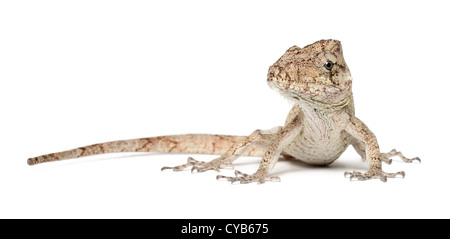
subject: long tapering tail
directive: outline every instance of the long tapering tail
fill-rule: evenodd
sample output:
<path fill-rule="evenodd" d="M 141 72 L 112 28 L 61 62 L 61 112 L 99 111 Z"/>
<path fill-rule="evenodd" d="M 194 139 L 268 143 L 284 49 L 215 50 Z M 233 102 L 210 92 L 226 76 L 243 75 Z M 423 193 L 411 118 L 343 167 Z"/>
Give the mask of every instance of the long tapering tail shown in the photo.
<path fill-rule="evenodd" d="M 239 141 L 244 140 L 246 136 L 212 135 L 208 134 L 187 134 L 183 135 L 175 135 L 163 136 L 135 139 L 114 141 L 90 145 L 56 153 L 48 154 L 28 159 L 27 162 L 30 166 L 41 163 L 77 158 L 93 155 L 120 152 L 147 152 L 170 153 L 182 153 L 205 154 L 222 154 L 235 143 Z M 264 149 L 257 145 L 251 145 L 246 151 L 245 156 L 260 156 L 264 153 Z"/>

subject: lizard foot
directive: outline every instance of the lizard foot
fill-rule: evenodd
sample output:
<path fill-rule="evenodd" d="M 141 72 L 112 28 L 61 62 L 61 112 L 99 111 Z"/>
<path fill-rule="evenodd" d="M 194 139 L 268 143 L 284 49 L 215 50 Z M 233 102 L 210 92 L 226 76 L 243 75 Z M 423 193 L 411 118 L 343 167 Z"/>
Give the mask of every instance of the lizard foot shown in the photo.
<path fill-rule="evenodd" d="M 349 177 L 351 181 L 354 177 L 355 178 L 360 181 L 372 179 L 379 179 L 384 182 L 386 182 L 388 177 L 389 178 L 396 178 L 397 175 L 402 176 L 403 179 L 405 177 L 405 173 L 406 172 L 402 171 L 395 173 L 387 173 L 383 171 L 380 169 L 376 170 L 370 170 L 364 173 L 356 171 L 350 172 L 345 172 L 344 175 L 345 177 Z"/>
<path fill-rule="evenodd" d="M 392 163 L 392 159 L 389 159 L 394 156 L 399 156 L 403 161 L 407 163 L 411 163 L 415 160 L 418 160 L 416 161 L 421 162 L 421 159 L 418 157 L 412 158 L 412 159 L 404 157 L 402 153 L 397 151 L 394 149 L 387 153 L 381 153 L 380 155 L 380 159 L 384 162 L 388 164 L 390 164 Z"/>
<path fill-rule="evenodd" d="M 222 160 L 221 158 L 218 158 L 211 161 L 210 162 L 198 161 L 191 157 L 188 157 L 187 162 L 188 163 L 177 166 L 171 167 L 164 166 L 166 167 L 161 168 L 161 172 L 168 169 L 172 169 L 174 171 L 182 171 L 188 167 L 192 167 L 190 172 L 204 172 L 210 170 L 214 170 L 218 172 L 222 169 L 228 167 L 234 168 L 234 167 L 230 162 Z"/>
<path fill-rule="evenodd" d="M 241 184 L 245 184 L 249 183 L 256 182 L 259 184 L 262 184 L 266 182 L 279 182 L 281 181 L 279 177 L 277 176 L 268 176 L 267 174 L 263 173 L 256 172 L 256 173 L 251 175 L 243 173 L 237 170 L 235 170 L 235 177 L 234 177 L 219 175 L 215 178 L 218 180 L 223 178 L 232 183 L 238 182 Z"/>

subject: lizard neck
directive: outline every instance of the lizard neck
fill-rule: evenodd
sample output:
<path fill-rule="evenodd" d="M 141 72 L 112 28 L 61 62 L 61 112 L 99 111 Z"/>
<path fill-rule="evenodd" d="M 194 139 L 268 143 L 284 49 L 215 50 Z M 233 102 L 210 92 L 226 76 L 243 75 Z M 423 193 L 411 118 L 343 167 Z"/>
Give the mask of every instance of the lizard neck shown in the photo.
<path fill-rule="evenodd" d="M 323 142 L 326 144 L 332 140 L 336 137 L 340 137 L 341 131 L 345 125 L 340 123 L 340 119 L 342 115 L 354 115 L 353 98 L 351 94 L 349 97 L 345 98 L 345 100 L 335 104 L 326 104 L 322 102 L 304 101 L 298 101 L 297 105 L 304 114 L 305 129 L 306 135 L 312 135 L 312 137 L 316 137 L 317 142 Z"/>
<path fill-rule="evenodd" d="M 296 103 L 305 113 L 308 112 L 314 112 L 324 114 L 334 114 L 339 113 L 343 111 L 346 111 L 352 115 L 354 115 L 353 96 L 353 94 L 350 94 L 350 95 L 339 102 L 333 103 L 325 103 L 317 101 L 312 100 L 305 97 L 304 99 L 302 96 L 301 100 L 297 101 Z"/>

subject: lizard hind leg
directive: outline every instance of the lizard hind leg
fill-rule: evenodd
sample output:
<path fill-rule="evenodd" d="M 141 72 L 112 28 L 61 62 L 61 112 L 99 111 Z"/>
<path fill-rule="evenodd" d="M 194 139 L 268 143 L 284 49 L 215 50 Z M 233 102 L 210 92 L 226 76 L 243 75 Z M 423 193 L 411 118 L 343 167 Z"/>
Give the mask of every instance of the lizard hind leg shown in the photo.
<path fill-rule="evenodd" d="M 176 172 L 181 171 L 189 167 L 191 167 L 191 172 L 197 171 L 198 172 L 204 172 L 209 170 L 213 170 L 219 172 L 221 168 L 222 169 L 229 167 L 234 170 L 234 167 L 230 161 L 226 160 L 222 160 L 222 157 L 217 158 L 209 162 L 199 161 L 191 157 L 188 157 L 187 162 L 188 163 L 172 167 L 164 166 L 166 167 L 161 168 L 161 171 L 168 170 L 166 169 L 171 169 Z"/>
<path fill-rule="evenodd" d="M 422 160 L 418 157 L 412 158 L 408 158 L 404 156 L 403 155 L 400 151 L 396 151 L 396 149 L 394 149 L 387 153 L 380 153 L 380 160 L 384 162 L 384 163 L 391 164 L 392 162 L 392 157 L 397 156 L 401 158 L 403 162 L 410 163 L 411 163 L 415 160 L 419 162 Z M 365 149 L 365 145 L 362 141 L 356 141 L 352 143 L 352 145 L 359 155 L 361 156 L 364 161 L 366 160 Z"/>
<path fill-rule="evenodd" d="M 400 152 L 394 149 L 387 153 L 380 153 L 380 158 L 381 160 L 390 164 L 392 161 L 391 157 L 397 156 L 401 158 L 402 160 L 403 161 L 407 163 L 411 163 L 415 160 L 418 160 L 416 161 L 421 162 L 421 160 L 419 157 L 411 158 L 407 158 Z"/>
<path fill-rule="evenodd" d="M 207 171 L 212 170 L 219 172 L 220 169 L 229 168 L 234 169 L 232 162 L 242 155 L 251 156 L 261 156 L 265 150 L 267 142 L 279 131 L 281 127 L 276 127 L 269 130 L 256 130 L 251 134 L 244 139 L 235 143 L 223 154 L 219 157 L 209 162 L 198 161 L 189 156 L 187 163 L 178 166 L 170 167 L 164 167 L 160 170 L 172 169 L 174 171 L 182 171 L 187 168 L 191 166 L 191 172 L 203 172 Z"/>

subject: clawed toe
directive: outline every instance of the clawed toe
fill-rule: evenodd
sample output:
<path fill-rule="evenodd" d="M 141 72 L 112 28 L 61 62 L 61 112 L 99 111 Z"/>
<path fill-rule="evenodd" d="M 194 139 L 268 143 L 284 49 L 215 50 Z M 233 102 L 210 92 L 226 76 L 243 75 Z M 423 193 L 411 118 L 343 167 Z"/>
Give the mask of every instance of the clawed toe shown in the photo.
<path fill-rule="evenodd" d="M 387 153 L 381 153 L 380 155 L 380 159 L 384 162 L 388 164 L 391 164 L 392 160 L 391 157 L 397 156 L 401 158 L 402 160 L 403 161 L 407 163 L 411 163 L 414 161 L 418 161 L 420 164 L 421 160 L 419 157 L 409 158 L 405 157 L 401 152 L 396 150 L 397 149 L 394 149 Z"/>
<path fill-rule="evenodd" d="M 405 176 L 405 172 L 403 171 L 398 172 L 394 173 L 387 173 L 380 170 L 378 171 L 373 171 L 369 170 L 369 171 L 364 173 L 356 171 L 350 172 L 345 172 L 344 175 L 345 177 L 349 177 L 351 181 L 355 178 L 359 181 L 369 180 L 370 179 L 379 179 L 384 182 L 386 182 L 388 177 L 389 178 L 395 178 L 400 175 L 403 179 Z"/>
<path fill-rule="evenodd" d="M 221 179 L 225 179 L 233 184 L 233 183 L 238 182 L 241 184 L 246 184 L 254 182 L 257 182 L 258 184 L 262 184 L 266 182 L 281 182 L 280 177 L 276 176 L 269 176 L 264 174 L 256 173 L 251 175 L 243 173 L 237 170 L 235 170 L 235 177 L 231 176 L 229 176 L 217 175 L 216 179 L 218 180 Z"/>
<path fill-rule="evenodd" d="M 173 169 L 172 170 L 177 172 L 179 171 L 182 171 L 188 167 L 193 166 L 199 163 L 201 163 L 200 162 L 196 160 L 191 157 L 188 157 L 187 162 L 188 163 L 172 167 L 166 166 L 161 168 L 161 172 L 162 171 L 169 169 Z"/>
<path fill-rule="evenodd" d="M 191 173 L 196 172 L 203 172 L 207 171 L 212 170 L 219 172 L 221 168 L 222 169 L 228 167 L 233 168 L 233 165 L 227 161 L 221 160 L 221 158 L 216 159 L 209 162 L 198 161 L 194 159 L 191 157 L 189 157 L 186 164 L 178 165 L 180 166 L 168 167 L 164 167 L 160 169 L 163 171 L 168 169 L 172 169 L 174 171 L 182 171 L 188 167 L 192 167 L 191 169 Z"/>

